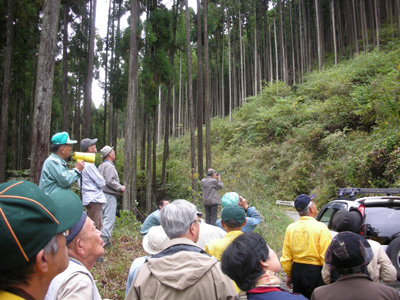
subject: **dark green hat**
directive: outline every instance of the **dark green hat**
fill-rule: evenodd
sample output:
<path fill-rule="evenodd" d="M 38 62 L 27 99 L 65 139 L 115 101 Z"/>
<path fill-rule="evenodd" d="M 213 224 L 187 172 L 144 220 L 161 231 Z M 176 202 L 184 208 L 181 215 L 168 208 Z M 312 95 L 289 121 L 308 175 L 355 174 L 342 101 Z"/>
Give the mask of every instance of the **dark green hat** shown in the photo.
<path fill-rule="evenodd" d="M 236 204 L 230 204 L 226 206 L 222 210 L 221 214 L 221 218 L 223 222 L 225 222 L 229 220 L 234 220 L 238 222 L 239 224 L 243 224 L 246 218 L 245 212 L 243 208 L 243 207 L 240 206 Z"/>
<path fill-rule="evenodd" d="M 0 184 L 0 272 L 17 267 L 22 264 L 28 262 L 35 257 L 38 252 L 43 249 L 55 234 L 64 232 L 72 227 L 79 220 L 82 215 L 83 209 L 82 203 L 77 195 L 70 191 L 66 190 L 54 193 L 49 196 L 45 194 L 33 183 L 26 181 L 13 181 Z"/>

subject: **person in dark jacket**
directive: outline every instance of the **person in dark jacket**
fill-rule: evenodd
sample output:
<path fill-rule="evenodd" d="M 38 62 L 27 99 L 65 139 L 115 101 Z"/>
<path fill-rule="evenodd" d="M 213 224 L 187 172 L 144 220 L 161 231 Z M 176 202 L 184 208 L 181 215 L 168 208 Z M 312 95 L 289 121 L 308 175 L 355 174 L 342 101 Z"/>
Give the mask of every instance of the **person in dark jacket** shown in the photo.
<path fill-rule="evenodd" d="M 311 300 L 352 299 L 389 299 L 398 300 L 399 298 L 396 290 L 383 284 L 374 282 L 371 279 L 368 275 L 364 274 L 364 270 L 372 259 L 374 254 L 370 245 L 362 236 L 352 232 L 342 232 L 335 236 L 327 250 L 325 256 L 325 261 L 328 266 L 337 271 L 340 275 L 339 279 L 334 283 L 316 288 L 311 296 Z"/>
<path fill-rule="evenodd" d="M 201 184 L 202 182 L 203 194 L 203 201 L 206 217 L 206 223 L 208 224 L 215 225 L 217 220 L 218 207 L 221 203 L 221 198 L 217 191 L 223 188 L 223 183 L 221 179 L 221 175 L 214 171 L 216 170 L 209 168 L 206 173 L 207 177 L 202 179 Z"/>
<path fill-rule="evenodd" d="M 281 284 L 280 279 L 275 275 L 281 271 L 281 267 L 277 255 L 273 250 L 269 248 L 264 239 L 258 234 L 250 232 L 246 232 L 236 238 L 227 248 L 224 252 L 221 259 L 221 266 L 222 272 L 228 275 L 237 285 L 242 291 L 246 291 L 248 300 L 284 299 L 303 300 L 307 299 L 302 294 L 295 294 L 285 291 L 280 288 Z"/>

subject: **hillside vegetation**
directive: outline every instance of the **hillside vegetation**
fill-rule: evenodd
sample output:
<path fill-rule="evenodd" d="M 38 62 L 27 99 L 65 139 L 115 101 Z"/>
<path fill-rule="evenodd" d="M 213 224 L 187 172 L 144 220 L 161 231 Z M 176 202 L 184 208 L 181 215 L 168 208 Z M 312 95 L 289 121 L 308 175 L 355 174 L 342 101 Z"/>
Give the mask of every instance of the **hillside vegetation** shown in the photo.
<path fill-rule="evenodd" d="M 400 187 L 400 49 L 398 40 L 388 40 L 381 50 L 359 55 L 353 59 L 309 75 L 304 83 L 291 87 L 281 82 L 265 85 L 261 94 L 247 100 L 246 104 L 229 118 L 213 120 L 211 132 L 212 146 L 212 167 L 221 173 L 225 185 L 221 193 L 235 191 L 242 195 L 263 214 L 265 221 L 255 230 L 264 236 L 270 246 L 280 252 L 286 227 L 291 221 L 282 210 L 275 205 L 276 200 L 294 200 L 299 193 L 317 194 L 316 201 L 319 207 L 331 200 L 339 187 Z M 114 245 L 107 249 L 107 264 L 96 264 L 96 272 L 99 277 L 103 297 L 122 299 L 129 266 L 133 258 L 144 254 L 140 247 L 141 240 L 138 231 L 140 224 L 125 215 L 118 220 Z M 190 151 L 189 134 L 179 139 L 172 140 L 170 147 L 170 158 L 168 162 L 168 175 L 167 198 L 172 199 L 192 199 L 201 211 L 201 193 L 191 190 L 190 177 Z"/>

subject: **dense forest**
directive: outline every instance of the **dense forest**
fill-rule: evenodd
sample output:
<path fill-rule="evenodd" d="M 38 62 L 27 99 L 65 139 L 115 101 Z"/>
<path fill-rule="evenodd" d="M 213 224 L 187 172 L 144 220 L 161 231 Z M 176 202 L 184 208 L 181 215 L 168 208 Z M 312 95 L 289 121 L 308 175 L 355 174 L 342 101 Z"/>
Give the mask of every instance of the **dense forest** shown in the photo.
<path fill-rule="evenodd" d="M 269 0 L 249 1 L 245 0 L 197 1 L 197 14 L 188 5 L 188 1 L 172 0 L 173 4 L 155 0 L 136 1 L 110 0 L 107 20 L 96 19 L 97 0 L 0 0 L 0 54 L 1 127 L 0 138 L 0 183 L 17 174 L 28 173 L 31 180 L 37 184 L 43 162 L 48 155 L 51 135 L 59 131 L 68 131 L 73 139 L 80 140 L 86 137 L 99 137 L 98 149 L 105 145 L 120 146 L 118 161 L 126 190 L 123 201 L 123 208 L 133 210 L 137 203 L 148 212 L 157 197 L 171 194 L 171 180 L 176 178 L 178 170 L 169 163 L 171 140 L 191 139 L 181 157 L 188 161 L 189 176 L 181 175 L 191 182 L 191 195 L 195 195 L 205 169 L 216 164 L 213 160 L 217 135 L 223 139 L 229 132 L 211 134 L 211 119 L 224 119 L 234 123 L 233 113 L 243 107 L 257 108 L 247 104 L 254 97 L 265 94 L 265 86 L 284 84 L 278 92 L 294 89 L 306 95 L 312 93 L 303 83 L 312 76 L 324 76 L 326 81 L 338 82 L 326 75 L 313 75 L 315 70 L 323 71 L 329 67 L 339 67 L 341 61 L 371 53 L 379 53 L 382 47 L 398 40 L 400 32 L 400 0 Z M 318 141 L 331 131 L 361 128 L 369 132 L 377 122 L 372 116 L 379 109 L 371 102 L 370 119 L 343 113 L 344 118 L 348 118 L 344 125 L 337 127 L 337 116 L 343 114 L 338 107 L 337 113 L 325 114 L 328 125 L 314 128 L 310 119 L 310 128 Z M 336 95 L 342 85 L 330 86 L 324 81 L 323 88 L 314 90 L 316 97 L 334 102 L 353 111 L 358 109 L 342 99 L 345 93 L 331 99 L 329 92 Z M 299 124 L 294 120 L 288 125 L 273 120 L 262 128 L 272 138 L 261 140 L 266 143 L 285 136 L 290 128 Z M 93 79 L 98 78 L 101 67 L 105 72 L 103 105 L 96 109 L 92 100 Z M 292 191 L 303 191 L 314 187 L 301 181 L 286 179 L 291 185 L 299 185 Z M 101 38 L 96 32 L 96 22 L 107 22 L 107 37 Z M 265 111 L 262 117 L 271 121 L 270 113 L 295 114 L 289 110 Z M 398 105 L 398 96 L 389 96 L 387 107 L 392 109 Z M 372 75 L 367 72 L 355 77 L 353 84 L 364 81 Z M 121 23 L 124 16 L 128 16 L 129 27 L 122 29 Z M 239 132 L 249 124 L 239 122 L 236 127 Z M 299 167 L 298 172 L 311 172 L 305 166 Z M 266 101 L 261 104 L 266 108 L 275 104 Z M 317 112 L 324 107 L 320 104 L 314 108 Z M 361 125 L 356 121 L 361 118 L 365 122 Z M 255 137 L 261 133 L 255 129 Z M 305 157 L 304 162 L 313 160 Z"/>

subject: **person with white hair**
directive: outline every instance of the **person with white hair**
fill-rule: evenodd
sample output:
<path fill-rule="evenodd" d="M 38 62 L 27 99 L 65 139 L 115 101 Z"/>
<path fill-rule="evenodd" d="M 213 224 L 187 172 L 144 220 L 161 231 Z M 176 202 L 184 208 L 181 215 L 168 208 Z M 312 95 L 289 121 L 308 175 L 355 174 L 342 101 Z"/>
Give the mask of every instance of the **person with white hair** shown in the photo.
<path fill-rule="evenodd" d="M 170 240 L 162 251 L 148 258 L 140 269 L 129 290 L 125 299 L 129 300 L 134 299 L 188 299 L 195 300 L 205 299 L 209 300 L 216 299 L 234 299 L 237 295 L 232 281 L 221 271 L 220 264 L 216 258 L 210 256 L 203 250 L 195 244 L 199 237 L 200 226 L 196 206 L 185 200 L 176 200 L 164 207 L 160 213 L 160 222 L 166 234 Z"/>

